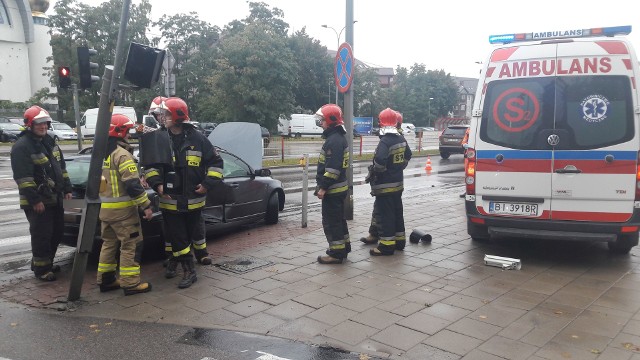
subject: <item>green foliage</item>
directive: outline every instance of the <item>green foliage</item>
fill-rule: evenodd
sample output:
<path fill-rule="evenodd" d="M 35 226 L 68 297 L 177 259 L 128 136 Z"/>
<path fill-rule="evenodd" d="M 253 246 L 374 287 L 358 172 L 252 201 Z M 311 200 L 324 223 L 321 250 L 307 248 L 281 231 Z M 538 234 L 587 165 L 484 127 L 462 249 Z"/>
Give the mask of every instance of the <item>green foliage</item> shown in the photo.
<path fill-rule="evenodd" d="M 200 19 L 197 13 L 164 15 L 154 22 L 150 21 L 151 0 L 141 0 L 131 7 L 130 18 L 125 39 L 139 43 L 168 49 L 175 59 L 176 95 L 188 102 L 192 119 L 202 122 L 248 121 L 257 123 L 275 132 L 279 116 L 288 116 L 293 113 L 312 113 L 326 103 L 333 102 L 335 88 L 333 72 L 333 57 L 327 55 L 327 49 L 317 40 L 309 36 L 304 28 L 291 34 L 282 10 L 270 7 L 265 2 L 249 2 L 250 11 L 246 18 L 230 22 L 221 29 Z M 391 107 L 402 112 L 406 121 L 422 127 L 448 112 L 457 102 L 457 88 L 450 75 L 441 70 L 427 70 L 424 64 L 415 64 L 409 68 L 398 67 L 391 87 L 381 87 L 375 69 L 356 68 L 354 75 L 354 115 L 376 117 L 383 108 Z M 109 0 L 95 7 L 84 4 L 77 0 L 57 0 L 50 21 L 52 38 L 53 60 L 50 70 L 51 84 L 57 84 L 57 66 L 71 66 L 73 83 L 78 83 L 76 47 L 86 45 L 97 50 L 99 54 L 91 59 L 101 66 L 94 74 L 101 76 L 106 64 L 113 64 L 123 0 Z M 119 90 L 115 97 L 117 105 L 133 106 L 139 114 L 147 112 L 150 101 L 156 96 L 164 93 L 164 85 L 158 84 L 155 88 L 138 91 Z M 100 85 L 96 84 L 90 89 L 81 93 L 79 98 L 81 111 L 98 106 Z M 58 90 L 59 107 L 73 115 L 71 90 Z M 50 96 L 44 88 L 29 101 L 37 104 Z M 0 102 L 0 107 L 15 108 L 18 104 Z M 149 30 L 152 25 L 157 35 L 149 40 Z"/>

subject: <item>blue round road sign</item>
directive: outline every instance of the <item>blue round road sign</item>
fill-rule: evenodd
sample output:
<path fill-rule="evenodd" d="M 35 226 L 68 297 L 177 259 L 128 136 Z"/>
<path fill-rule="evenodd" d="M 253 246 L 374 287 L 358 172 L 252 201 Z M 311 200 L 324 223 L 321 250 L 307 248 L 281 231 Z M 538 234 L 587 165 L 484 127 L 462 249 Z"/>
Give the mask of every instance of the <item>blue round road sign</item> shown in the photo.
<path fill-rule="evenodd" d="M 353 81 L 353 68 L 354 60 L 351 46 L 347 42 L 340 45 L 336 54 L 334 65 L 334 70 L 335 82 L 339 92 L 344 93 L 348 91 Z"/>

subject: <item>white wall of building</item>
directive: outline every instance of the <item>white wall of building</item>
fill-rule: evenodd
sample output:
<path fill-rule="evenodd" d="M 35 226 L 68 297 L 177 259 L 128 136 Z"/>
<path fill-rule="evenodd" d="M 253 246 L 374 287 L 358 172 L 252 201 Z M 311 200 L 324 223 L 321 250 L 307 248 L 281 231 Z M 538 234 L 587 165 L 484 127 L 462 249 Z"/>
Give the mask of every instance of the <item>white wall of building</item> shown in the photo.
<path fill-rule="evenodd" d="M 0 25 L 0 100 L 8 100 L 14 102 L 25 102 L 38 91 L 45 87 L 55 94 L 56 88 L 51 86 L 49 82 L 49 76 L 43 68 L 52 66 L 46 59 L 52 55 L 52 49 L 50 45 L 50 37 L 46 23 L 46 16 L 42 13 L 34 13 L 40 19 L 34 24 L 28 0 L 1 0 L 0 5 L 7 11 L 7 20 L 3 16 L 3 21 Z M 49 103 L 57 104 L 57 100 L 48 100 Z M 24 10 L 21 14 L 20 8 Z"/>

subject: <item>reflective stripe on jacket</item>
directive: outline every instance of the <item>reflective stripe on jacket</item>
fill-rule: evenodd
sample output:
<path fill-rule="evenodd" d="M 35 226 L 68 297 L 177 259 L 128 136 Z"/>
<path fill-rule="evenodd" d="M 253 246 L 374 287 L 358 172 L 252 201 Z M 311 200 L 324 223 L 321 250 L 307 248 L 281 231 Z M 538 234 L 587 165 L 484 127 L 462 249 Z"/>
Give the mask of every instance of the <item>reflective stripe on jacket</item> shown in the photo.
<path fill-rule="evenodd" d="M 101 209 L 100 214 L 100 220 L 105 221 L 116 221 L 124 219 L 130 216 L 138 216 L 137 209 L 144 209 L 150 206 L 150 201 L 147 194 L 140 181 L 140 176 L 135 162 L 131 153 L 121 146 L 119 144 L 114 151 L 104 160 L 102 171 L 103 183 L 100 190 Z"/>
<path fill-rule="evenodd" d="M 325 189 L 327 195 L 336 194 L 348 191 L 348 185 L 346 173 L 349 163 L 349 153 L 347 140 L 345 136 L 346 132 L 343 126 L 338 126 L 326 129 L 323 133 L 323 137 L 326 139 L 319 155 L 316 178 L 316 183 L 320 189 Z"/>
<path fill-rule="evenodd" d="M 25 130 L 11 149 L 11 165 L 14 179 L 18 186 L 20 201 L 20 207 L 24 209 L 30 209 L 36 204 L 41 202 L 46 206 L 56 206 L 63 193 L 71 193 L 72 189 L 62 152 L 53 139 L 48 134 L 41 138 L 34 136 L 31 131 Z"/>
<path fill-rule="evenodd" d="M 171 198 L 160 197 L 160 207 L 163 211 L 186 212 L 204 208 L 206 201 L 206 195 L 196 193 L 195 189 L 197 185 L 201 184 L 209 190 L 222 181 L 223 177 L 223 160 L 209 140 L 187 123 L 185 123 L 181 134 L 170 134 L 171 142 L 173 149 L 173 154 L 170 165 L 151 164 L 145 168 L 145 179 L 153 189 L 157 190 L 159 185 L 164 185 L 166 173 L 173 170 L 181 185 L 179 190 L 180 194 L 171 194 Z M 181 141 L 180 148 L 175 147 L 176 141 Z M 168 189 L 164 189 L 166 194 Z"/>
<path fill-rule="evenodd" d="M 399 134 L 388 133 L 382 136 L 376 149 L 373 161 L 373 169 L 375 176 L 371 184 L 372 194 L 374 196 L 394 193 L 403 191 L 403 171 L 411 157 L 412 153 L 404 137 Z"/>

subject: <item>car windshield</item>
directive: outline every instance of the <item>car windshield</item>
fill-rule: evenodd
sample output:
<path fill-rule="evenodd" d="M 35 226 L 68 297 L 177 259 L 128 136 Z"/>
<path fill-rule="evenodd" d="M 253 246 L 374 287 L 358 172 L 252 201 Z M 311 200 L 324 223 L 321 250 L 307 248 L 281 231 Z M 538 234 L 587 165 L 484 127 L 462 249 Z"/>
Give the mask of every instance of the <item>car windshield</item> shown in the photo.
<path fill-rule="evenodd" d="M 65 123 L 55 123 L 57 124 L 52 124 L 55 130 L 73 130 L 70 126 Z"/>
<path fill-rule="evenodd" d="M 23 129 L 20 125 L 13 123 L 0 123 L 0 129 L 5 130 L 13 130 L 22 131 Z"/>
<path fill-rule="evenodd" d="M 444 132 L 444 134 L 449 135 L 453 135 L 464 136 L 465 133 L 467 128 L 465 127 L 448 127 Z"/>
<path fill-rule="evenodd" d="M 67 172 L 68 172 L 71 184 L 75 186 L 79 186 L 86 187 L 87 183 L 90 164 L 90 158 L 84 159 L 80 159 L 67 159 L 65 163 Z"/>

